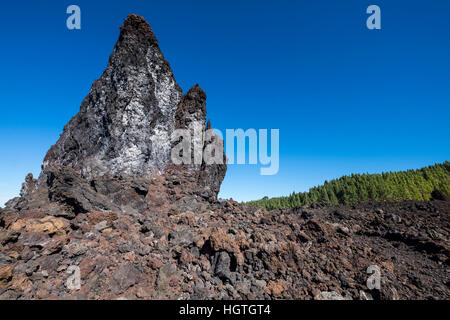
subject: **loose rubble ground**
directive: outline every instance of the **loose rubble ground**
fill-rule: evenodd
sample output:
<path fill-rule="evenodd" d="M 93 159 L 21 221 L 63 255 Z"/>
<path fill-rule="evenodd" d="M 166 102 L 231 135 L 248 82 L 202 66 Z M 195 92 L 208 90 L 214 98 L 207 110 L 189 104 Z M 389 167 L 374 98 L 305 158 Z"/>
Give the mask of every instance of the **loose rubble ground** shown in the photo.
<path fill-rule="evenodd" d="M 444 201 L 361 204 L 353 207 L 317 206 L 267 212 L 264 208 L 248 207 L 231 200 L 209 202 L 199 195 L 182 193 L 177 177 L 162 176 L 152 181 L 145 199 L 149 207 L 143 212 L 109 212 L 91 211 L 79 214 L 72 218 L 65 216 L 49 216 L 38 210 L 19 212 L 1 211 L 0 216 L 0 299 L 285 299 L 450 299 L 448 234 L 450 202 Z M 369 276 L 366 271 L 370 265 L 379 266 L 381 273 L 381 289 L 369 290 L 366 283 Z M 70 266 L 78 266 L 81 274 L 81 289 L 70 290 L 66 283 L 72 272 L 66 273 Z"/>

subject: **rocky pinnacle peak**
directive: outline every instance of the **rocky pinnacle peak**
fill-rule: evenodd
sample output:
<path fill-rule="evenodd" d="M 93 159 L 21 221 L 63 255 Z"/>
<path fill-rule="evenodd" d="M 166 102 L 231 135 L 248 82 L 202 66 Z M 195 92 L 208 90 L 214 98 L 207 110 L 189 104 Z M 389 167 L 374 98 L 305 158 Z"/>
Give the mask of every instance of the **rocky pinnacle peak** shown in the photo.
<path fill-rule="evenodd" d="M 84 99 L 80 111 L 65 127 L 63 133 L 58 141 L 48 152 L 43 163 L 43 168 L 50 166 L 70 166 L 83 177 L 89 179 L 105 175 L 132 176 L 144 176 L 164 169 L 170 161 L 170 137 L 175 128 L 175 116 L 177 112 L 177 121 L 186 122 L 183 118 L 198 111 L 198 121 L 205 121 L 206 113 L 206 95 L 197 84 L 183 97 L 172 71 L 159 48 L 155 37 L 150 27 L 142 17 L 135 15 L 129 15 L 122 27 L 119 38 L 110 57 L 108 66 L 102 76 L 94 83 L 88 96 Z M 176 111 L 188 108 L 190 113 Z"/>
<path fill-rule="evenodd" d="M 42 208 L 48 214 L 66 215 L 70 217 L 93 210 L 108 210 L 129 212 L 130 207 L 140 212 L 145 211 L 154 194 L 148 189 L 155 179 L 175 180 L 178 186 L 177 194 L 198 194 L 204 199 L 215 200 L 227 168 L 225 156 L 223 163 L 208 165 L 200 158 L 200 163 L 185 165 L 176 165 L 172 162 L 171 153 L 176 141 L 171 141 L 175 129 L 200 127 L 200 134 L 194 139 L 196 144 L 205 150 L 208 146 L 223 148 L 223 141 L 214 135 L 206 139 L 206 93 L 196 84 L 184 95 L 158 45 L 157 39 L 145 19 L 137 15 L 129 15 L 120 29 L 119 37 L 110 56 L 107 67 L 99 79 L 94 82 L 79 111 L 65 126 L 59 139 L 49 150 L 44 159 L 40 176 L 36 179 L 30 174 L 23 185 L 20 196 L 9 202 L 8 207 L 17 210 Z"/>
<path fill-rule="evenodd" d="M 175 79 L 169 64 L 165 59 L 158 45 L 157 39 L 145 19 L 137 15 L 129 15 L 121 27 L 119 38 L 109 59 L 108 66 L 100 78 L 94 82 L 88 95 L 82 102 L 80 110 L 65 127 L 58 141 L 50 149 L 45 156 L 37 186 L 47 185 L 49 180 L 58 181 L 51 177 L 62 168 L 70 168 L 70 172 L 88 181 L 110 177 L 132 180 L 136 178 L 147 178 L 163 174 L 171 162 L 172 134 L 175 129 L 185 127 L 194 122 L 201 123 L 204 131 L 206 123 L 206 93 L 196 84 L 183 96 L 182 91 Z M 193 171 L 195 181 L 202 178 L 201 186 L 213 191 L 213 196 L 217 195 L 226 170 L 226 165 L 218 166 L 201 165 L 183 169 Z"/>
<path fill-rule="evenodd" d="M 150 26 L 143 17 L 135 14 L 130 14 L 125 20 L 123 25 L 120 27 L 121 33 L 121 37 L 124 37 L 126 35 L 133 35 L 141 38 L 141 44 L 149 44 L 147 43 L 158 45 L 157 39 L 152 30 Z"/>
<path fill-rule="evenodd" d="M 202 126 L 204 125 L 206 118 L 206 93 L 196 83 L 182 98 L 178 107 L 175 115 L 176 123 L 176 128 L 187 128 L 191 122 L 202 122 Z"/>
<path fill-rule="evenodd" d="M 121 31 L 125 31 L 127 30 L 131 32 L 142 33 L 147 34 L 145 33 L 150 33 L 154 36 L 150 26 L 145 19 L 141 16 L 134 14 L 129 14 L 127 18 L 124 20 L 124 24 L 121 27 Z"/>

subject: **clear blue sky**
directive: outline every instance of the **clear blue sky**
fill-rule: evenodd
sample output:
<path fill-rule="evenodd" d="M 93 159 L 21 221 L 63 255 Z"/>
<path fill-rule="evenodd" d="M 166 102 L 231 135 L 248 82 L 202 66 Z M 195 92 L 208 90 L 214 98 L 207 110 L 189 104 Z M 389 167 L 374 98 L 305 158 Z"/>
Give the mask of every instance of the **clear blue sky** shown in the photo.
<path fill-rule="evenodd" d="M 449 125 L 450 89 L 450 0 L 420 1 L 389 0 L 303 1 L 259 0 L 191 1 L 159 0 L 96 1 L 74 0 L 70 1 L 3 1 L 0 6 L 1 64 L 0 91 L 0 204 L 17 194 L 26 174 L 31 171 L 37 177 L 46 151 L 58 138 L 65 123 L 77 112 L 93 81 L 99 77 L 105 68 L 124 18 L 130 13 L 140 14 L 147 19 L 159 40 L 162 49 L 184 91 L 197 82 L 207 92 L 208 116 L 215 128 L 280 128 L 280 172 L 273 176 L 260 176 L 258 165 L 229 166 L 220 196 L 243 200 L 288 194 L 293 191 L 303 191 L 322 182 L 345 174 L 367 172 L 371 173 L 420 167 L 450 159 Z M 71 4 L 80 5 L 82 13 L 82 30 L 69 32 L 66 27 L 66 7 Z M 380 5 L 382 15 L 382 30 L 369 31 L 366 27 L 366 8 L 372 4 Z"/>

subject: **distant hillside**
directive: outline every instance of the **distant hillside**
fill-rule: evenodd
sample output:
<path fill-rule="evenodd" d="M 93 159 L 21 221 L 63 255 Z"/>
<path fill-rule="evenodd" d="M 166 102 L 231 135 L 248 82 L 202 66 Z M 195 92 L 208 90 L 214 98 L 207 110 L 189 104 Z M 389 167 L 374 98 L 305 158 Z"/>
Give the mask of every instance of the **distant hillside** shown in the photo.
<path fill-rule="evenodd" d="M 441 192 L 446 196 L 450 196 L 450 162 L 446 161 L 442 164 L 438 164 L 415 170 L 402 171 L 396 172 L 388 172 L 380 174 L 354 174 L 330 181 L 326 181 L 323 185 L 312 188 L 307 192 L 293 193 L 289 196 L 284 197 L 272 198 L 265 197 L 262 199 L 248 202 L 247 205 L 260 206 L 264 206 L 269 210 L 279 208 L 290 208 L 315 203 L 327 203 L 336 205 L 341 204 L 350 205 L 363 202 L 374 201 L 429 200 L 433 191 L 437 190 Z"/>

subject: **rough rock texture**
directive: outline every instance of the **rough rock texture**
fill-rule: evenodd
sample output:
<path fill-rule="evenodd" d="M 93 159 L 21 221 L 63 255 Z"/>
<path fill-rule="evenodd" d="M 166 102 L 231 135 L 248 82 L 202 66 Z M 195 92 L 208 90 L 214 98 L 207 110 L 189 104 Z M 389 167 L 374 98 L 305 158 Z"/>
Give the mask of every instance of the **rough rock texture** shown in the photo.
<path fill-rule="evenodd" d="M 125 176 L 142 176 L 165 168 L 170 156 L 170 136 L 174 129 L 174 116 L 182 95 L 181 89 L 176 82 L 171 69 L 159 48 L 158 43 L 150 27 L 143 18 L 131 14 L 121 28 L 120 36 L 110 57 L 108 65 L 101 78 L 95 81 L 88 96 L 84 99 L 79 112 L 66 126 L 58 142 L 48 151 L 43 164 L 44 174 L 46 168 L 52 166 L 68 166 L 74 168 L 84 178 L 90 179 L 107 174 Z"/>
<path fill-rule="evenodd" d="M 183 96 L 170 67 L 159 48 L 158 43 L 150 27 L 141 16 L 130 15 L 121 28 L 119 38 L 110 57 L 108 65 L 101 78 L 95 81 L 88 96 L 83 100 L 79 113 L 73 117 L 65 127 L 58 141 L 50 148 L 43 161 L 41 174 L 36 181 L 30 173 L 26 178 L 19 197 L 9 201 L 5 207 L 15 210 L 30 210 L 43 208 L 46 214 L 72 216 L 92 210 L 145 210 L 147 205 L 145 201 L 149 181 L 159 175 L 164 174 L 172 163 L 171 151 L 174 144 L 172 137 L 175 129 L 188 128 L 194 123 L 199 124 L 196 142 L 200 151 L 200 162 L 196 164 L 179 166 L 178 170 L 198 182 L 198 191 L 211 200 L 216 199 L 226 171 L 226 157 L 222 156 L 222 164 L 207 164 L 202 157 L 203 151 L 211 145 L 223 150 L 223 141 L 213 134 L 208 135 L 206 131 L 206 94 L 197 84 Z"/>
<path fill-rule="evenodd" d="M 185 129 L 189 131 L 192 137 L 191 146 L 191 160 L 192 164 L 184 167 L 193 170 L 198 173 L 197 178 L 198 185 L 204 187 L 204 194 L 209 198 L 213 198 L 219 191 L 227 169 L 226 163 L 227 161 L 223 148 L 223 140 L 213 133 L 210 122 L 208 119 L 206 130 L 204 130 L 206 122 L 206 94 L 198 85 L 194 85 L 182 98 L 175 115 L 175 129 Z M 222 156 L 218 154 L 216 163 L 207 164 L 203 156 L 208 148 L 214 146 L 222 150 Z M 214 156 L 214 152 L 207 152 L 207 154 Z"/>
<path fill-rule="evenodd" d="M 306 207 L 268 212 L 262 208 L 246 207 L 231 200 L 210 202 L 193 193 L 187 195 L 177 182 L 180 177 L 163 175 L 152 181 L 149 187 L 148 208 L 142 212 L 94 211 L 79 214 L 74 218 L 49 216 L 39 210 L 17 212 L 6 209 L 0 213 L 0 299 L 299 299 L 335 300 L 356 299 L 450 299 L 449 267 L 450 263 L 449 226 L 450 202 L 437 200 L 429 202 L 376 203 L 347 207 Z M 380 267 L 381 285 L 379 290 L 367 288 L 367 268 L 372 265 Z M 69 289 L 67 282 L 74 273 L 66 271 L 72 266 L 79 266 L 81 285 L 80 289 Z"/>
<path fill-rule="evenodd" d="M 125 22 L 106 71 L 94 84 L 79 113 L 69 122 L 59 140 L 47 153 L 39 180 L 27 175 L 19 197 L 9 201 L 4 209 L 0 209 L 0 299 L 328 299 L 335 300 L 358 299 L 450 299 L 449 264 L 449 225 L 450 201 L 437 193 L 430 202 L 375 203 L 348 207 L 313 206 L 267 212 L 264 208 L 248 207 L 230 200 L 220 202 L 216 197 L 226 171 L 226 164 L 210 164 L 205 161 L 188 165 L 176 165 L 169 161 L 173 140 L 160 138 L 178 128 L 194 130 L 193 123 L 200 122 L 202 135 L 196 140 L 202 152 L 213 146 L 222 150 L 223 142 L 209 130 L 212 126 L 206 120 L 206 94 L 196 85 L 182 97 L 167 63 L 163 58 L 151 29 L 141 17 L 131 15 Z M 373 264 L 380 268 L 381 284 L 380 289 L 369 289 L 367 268 Z M 74 279 L 79 274 L 80 286 L 74 286 Z"/>

